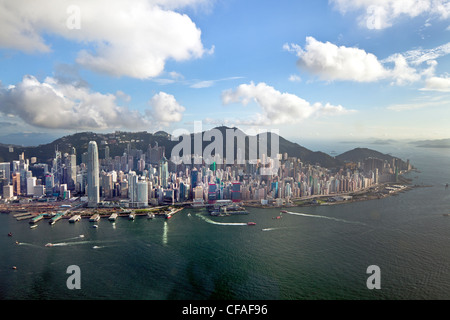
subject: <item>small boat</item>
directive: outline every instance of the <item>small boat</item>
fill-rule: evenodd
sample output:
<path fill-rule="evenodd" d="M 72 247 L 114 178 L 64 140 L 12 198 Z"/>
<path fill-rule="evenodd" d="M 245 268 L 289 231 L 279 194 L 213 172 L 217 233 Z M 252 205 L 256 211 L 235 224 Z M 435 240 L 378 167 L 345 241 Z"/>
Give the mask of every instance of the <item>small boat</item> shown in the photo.
<path fill-rule="evenodd" d="M 52 243 L 48 243 L 44 246 L 47 247 L 51 247 L 54 245 Z"/>
<path fill-rule="evenodd" d="M 8 234 L 9 237 L 12 237 L 12 233 L 10 231 Z"/>
<path fill-rule="evenodd" d="M 13 270 L 17 270 L 17 267 L 15 266 L 12 267 Z"/>
<path fill-rule="evenodd" d="M 247 225 L 252 226 L 257 224 L 254 222 L 248 222 Z"/>
<path fill-rule="evenodd" d="M 152 219 L 155 218 L 155 214 L 153 213 L 148 213 L 147 216 L 148 219 Z"/>
<path fill-rule="evenodd" d="M 134 220 L 135 219 L 135 215 L 136 214 L 132 213 L 130 214 L 129 215 L 129 220 Z"/>
<path fill-rule="evenodd" d="M 288 211 L 286 210 L 282 210 L 279 212 L 284 213 L 288 213 Z"/>
<path fill-rule="evenodd" d="M 276 216 L 278 217 L 274 217 L 271 219 L 281 219 L 283 217 L 281 216 Z"/>
<path fill-rule="evenodd" d="M 30 229 L 33 229 L 37 227 L 39 225 L 36 224 L 34 224 L 30 226 Z"/>
<path fill-rule="evenodd" d="M 94 225 L 91 227 L 95 228 L 98 228 L 98 225 Z"/>

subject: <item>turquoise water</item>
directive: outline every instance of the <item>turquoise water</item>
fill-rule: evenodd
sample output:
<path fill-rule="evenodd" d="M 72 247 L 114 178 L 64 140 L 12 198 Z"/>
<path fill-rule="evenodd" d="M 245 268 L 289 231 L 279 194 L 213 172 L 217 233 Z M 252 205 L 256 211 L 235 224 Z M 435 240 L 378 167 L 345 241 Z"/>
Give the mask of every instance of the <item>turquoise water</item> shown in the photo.
<path fill-rule="evenodd" d="M 278 209 L 249 209 L 250 214 L 245 216 L 209 217 L 204 210 L 185 209 L 169 220 L 138 218 L 134 221 L 120 217 L 115 224 L 102 219 L 97 229 L 92 228 L 93 223 L 84 219 L 74 225 L 63 219 L 51 226 L 43 219 L 35 229 L 30 229 L 27 221 L 16 221 L 12 215 L 0 214 L 0 299 L 253 299 L 450 299 L 450 217 L 444 217 L 443 213 L 450 213 L 450 191 L 443 186 L 450 181 L 450 157 L 447 150 L 397 150 L 396 155 L 409 159 L 421 172 L 408 174 L 417 183 L 433 184 L 433 188 L 420 188 L 384 199 L 332 206 L 293 208 L 279 220 L 271 219 L 280 214 Z M 371 265 L 379 265 L 381 272 L 381 290 L 367 290 L 367 267 Z M 70 275 L 65 272 L 69 265 L 79 265 L 81 272 L 81 290 L 69 290 L 65 283 Z M 256 221 L 256 226 L 246 226 L 247 221 Z M 14 237 L 7 237 L 8 232 L 12 232 Z M 54 247 L 45 247 L 50 241 Z"/>

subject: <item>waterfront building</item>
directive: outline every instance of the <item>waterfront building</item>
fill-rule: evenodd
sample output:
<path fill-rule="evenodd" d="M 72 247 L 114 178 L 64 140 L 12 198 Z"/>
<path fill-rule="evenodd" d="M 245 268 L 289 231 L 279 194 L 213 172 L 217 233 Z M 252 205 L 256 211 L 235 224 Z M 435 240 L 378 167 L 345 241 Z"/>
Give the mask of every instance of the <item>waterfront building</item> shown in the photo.
<path fill-rule="evenodd" d="M 96 141 L 90 141 L 88 146 L 87 173 L 87 178 L 88 200 L 88 207 L 96 207 L 100 201 L 100 191 L 99 172 L 99 168 L 98 149 Z"/>
<path fill-rule="evenodd" d="M 33 196 L 34 194 L 34 188 L 36 185 L 36 177 L 28 177 L 27 180 L 27 195 L 29 196 Z"/>
<path fill-rule="evenodd" d="M 10 199 L 14 197 L 13 185 L 6 185 L 4 186 L 3 187 L 3 198 L 6 199 Z"/>

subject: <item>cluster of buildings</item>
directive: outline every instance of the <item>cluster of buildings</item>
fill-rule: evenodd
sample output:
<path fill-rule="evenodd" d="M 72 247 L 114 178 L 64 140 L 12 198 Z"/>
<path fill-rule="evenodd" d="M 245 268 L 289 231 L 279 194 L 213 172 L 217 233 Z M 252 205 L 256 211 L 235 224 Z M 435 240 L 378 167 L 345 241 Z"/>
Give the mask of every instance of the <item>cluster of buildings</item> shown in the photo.
<path fill-rule="evenodd" d="M 121 156 L 111 157 L 109 146 L 102 145 L 101 154 L 95 140 L 88 143 L 88 151 L 81 155 L 81 163 L 77 163 L 76 149 L 72 148 L 70 154 L 56 151 L 51 165 L 36 162 L 36 158 L 26 159 L 22 153 L 17 161 L 0 163 L 0 190 L 2 198 L 8 200 L 18 197 L 36 198 L 41 201 L 57 198 L 67 199 L 80 198 L 87 201 L 89 207 L 95 207 L 106 201 L 120 201 L 123 206 L 142 208 L 152 205 L 183 203 L 190 203 L 200 205 L 228 199 L 234 202 L 252 201 L 264 204 L 318 195 L 338 195 L 363 190 L 383 182 L 395 182 L 400 171 L 410 169 L 410 165 L 396 159 L 389 161 L 371 158 L 359 163 L 350 163 L 341 168 L 332 171 L 317 165 L 305 164 L 299 158 L 291 157 L 285 153 L 270 161 L 278 161 L 278 171 L 270 175 L 260 173 L 264 167 L 263 162 L 230 165 L 220 161 L 209 164 L 176 164 L 166 158 L 164 147 L 150 145 L 146 151 L 134 149 L 128 144 Z"/>

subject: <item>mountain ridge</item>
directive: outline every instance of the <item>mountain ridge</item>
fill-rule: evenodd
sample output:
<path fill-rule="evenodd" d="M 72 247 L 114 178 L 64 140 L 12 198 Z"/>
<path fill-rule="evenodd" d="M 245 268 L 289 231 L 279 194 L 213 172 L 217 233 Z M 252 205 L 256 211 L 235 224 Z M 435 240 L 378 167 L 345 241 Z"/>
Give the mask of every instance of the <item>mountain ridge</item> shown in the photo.
<path fill-rule="evenodd" d="M 130 148 L 147 151 L 150 145 L 152 148 L 156 144 L 165 148 L 166 157 L 170 157 L 172 150 L 181 140 L 171 141 L 171 135 L 163 131 L 159 131 L 153 134 L 145 131 L 139 132 L 133 132 L 117 131 L 112 133 L 81 132 L 59 138 L 49 143 L 36 146 L 28 147 L 9 145 L 0 143 L 0 162 L 17 160 L 19 155 L 24 151 L 26 157 L 37 157 L 37 162 L 46 163 L 50 163 L 55 154 L 55 150 L 59 150 L 63 153 L 70 153 L 72 147 L 75 147 L 77 155 L 77 163 L 81 163 L 81 156 L 83 152 L 86 152 L 89 141 L 96 141 L 99 147 L 99 152 L 100 158 L 104 158 L 104 152 L 106 145 L 110 147 L 110 157 L 121 156 L 129 143 Z M 313 151 L 306 148 L 297 143 L 288 140 L 278 135 L 279 147 L 279 154 L 287 153 L 289 157 L 295 157 L 300 158 L 302 162 L 314 165 L 319 165 L 326 168 L 337 168 L 343 166 L 346 161 L 361 161 L 356 159 L 366 155 L 379 157 L 383 160 L 390 160 L 392 156 L 382 154 L 381 152 L 365 148 L 356 148 L 334 157 L 320 151 Z M 249 137 L 256 137 L 247 135 L 237 128 L 231 128 L 223 126 L 201 132 L 203 138 L 206 132 L 212 135 L 218 131 L 210 132 L 216 128 L 222 134 L 223 142 L 223 149 L 221 154 L 226 155 L 226 130 L 234 130 L 234 133 L 244 133 L 246 141 L 246 148 L 245 152 L 248 157 L 250 148 Z M 267 147 L 268 155 L 270 155 L 271 141 L 272 136 L 277 134 L 268 132 L 267 137 Z M 215 141 L 203 141 L 204 137 L 202 140 L 202 151 L 207 146 Z M 192 155 L 194 148 L 194 134 L 190 133 Z M 234 155 L 237 154 L 237 144 L 234 142 Z M 260 141 L 261 134 L 257 134 L 257 141 Z M 259 142 L 256 151 L 252 149 L 253 153 L 259 151 Z M 9 151 L 12 146 L 13 152 Z"/>

